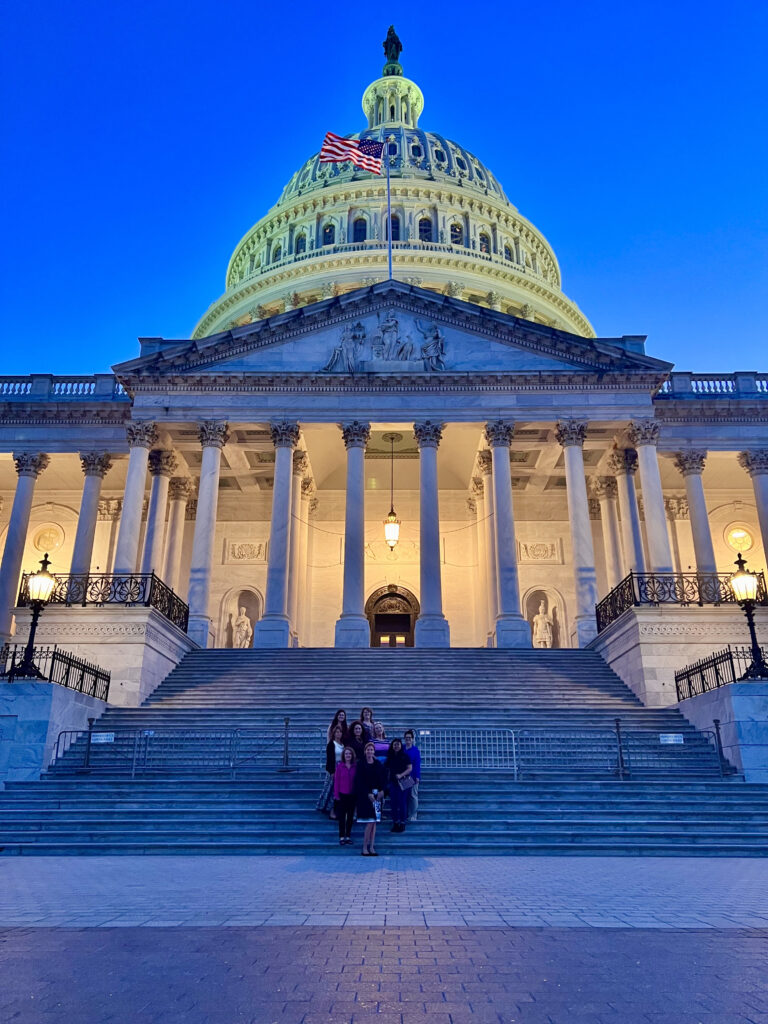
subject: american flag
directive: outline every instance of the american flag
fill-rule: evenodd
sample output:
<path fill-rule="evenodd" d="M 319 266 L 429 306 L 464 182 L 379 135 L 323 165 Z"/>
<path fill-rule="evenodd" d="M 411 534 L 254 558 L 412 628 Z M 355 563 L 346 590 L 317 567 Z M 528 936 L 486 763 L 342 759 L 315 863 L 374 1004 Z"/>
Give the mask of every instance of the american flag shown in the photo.
<path fill-rule="evenodd" d="M 340 162 L 349 161 L 359 167 L 378 175 L 382 175 L 382 155 L 384 147 L 383 143 L 369 139 L 355 140 L 344 138 L 329 131 L 325 137 L 319 156 L 320 162 Z"/>

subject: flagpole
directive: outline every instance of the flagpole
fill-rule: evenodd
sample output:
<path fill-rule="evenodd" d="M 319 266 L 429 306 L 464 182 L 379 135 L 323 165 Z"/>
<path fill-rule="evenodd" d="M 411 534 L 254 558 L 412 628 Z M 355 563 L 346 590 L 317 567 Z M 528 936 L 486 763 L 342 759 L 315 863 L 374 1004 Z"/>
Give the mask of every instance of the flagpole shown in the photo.
<path fill-rule="evenodd" d="M 390 176 L 390 166 L 388 148 L 389 137 L 385 146 L 385 158 L 387 189 L 387 227 L 388 249 L 388 266 L 389 280 L 393 280 L 392 247 L 392 230 L 391 207 Z"/>

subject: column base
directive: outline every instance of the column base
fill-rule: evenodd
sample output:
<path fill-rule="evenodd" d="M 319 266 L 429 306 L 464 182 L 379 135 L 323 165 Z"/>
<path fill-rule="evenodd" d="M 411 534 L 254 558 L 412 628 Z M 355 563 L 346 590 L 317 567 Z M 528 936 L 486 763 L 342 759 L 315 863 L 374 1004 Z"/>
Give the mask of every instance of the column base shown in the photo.
<path fill-rule="evenodd" d="M 495 647 L 500 648 L 530 648 L 532 644 L 530 624 L 520 615 L 507 615 L 497 617 L 495 628 Z"/>
<path fill-rule="evenodd" d="M 335 648 L 369 648 L 371 644 L 371 637 L 369 621 L 366 616 L 355 614 L 342 614 L 335 624 Z"/>
<path fill-rule="evenodd" d="M 578 648 L 584 648 L 593 640 L 597 637 L 597 627 L 594 615 L 588 616 L 577 616 L 575 622 L 576 640 Z"/>
<path fill-rule="evenodd" d="M 414 631 L 414 646 L 418 648 L 450 648 L 450 628 L 448 622 L 443 615 L 421 615 L 416 621 Z"/>
<path fill-rule="evenodd" d="M 212 626 L 212 620 L 206 616 L 200 615 L 190 615 L 187 631 L 187 636 L 201 648 L 210 648 L 214 646 L 215 636 Z"/>
<path fill-rule="evenodd" d="M 253 644 L 254 648 L 289 648 L 291 635 L 290 624 L 287 616 L 265 616 L 255 625 L 254 630 Z"/>

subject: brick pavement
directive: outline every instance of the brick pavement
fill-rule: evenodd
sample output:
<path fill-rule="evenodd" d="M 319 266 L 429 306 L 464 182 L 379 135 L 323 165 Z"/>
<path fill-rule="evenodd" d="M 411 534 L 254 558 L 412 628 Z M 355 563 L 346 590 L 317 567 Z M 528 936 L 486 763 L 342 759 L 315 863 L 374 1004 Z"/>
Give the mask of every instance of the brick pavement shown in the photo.
<path fill-rule="evenodd" d="M 345 927 L 14 929 L 0 932 L 0 1019 L 6 1024 L 127 1024 L 406 1024 L 744 1024 L 768 1023 L 768 978 L 765 971 L 768 931 L 661 930 L 572 928 L 402 928 Z"/>

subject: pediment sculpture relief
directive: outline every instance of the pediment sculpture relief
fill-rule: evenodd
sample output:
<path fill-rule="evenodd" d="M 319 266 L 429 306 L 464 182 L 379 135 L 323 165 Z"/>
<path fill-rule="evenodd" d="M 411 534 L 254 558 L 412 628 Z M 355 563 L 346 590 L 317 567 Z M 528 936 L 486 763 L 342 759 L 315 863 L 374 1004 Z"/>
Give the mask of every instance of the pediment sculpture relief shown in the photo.
<path fill-rule="evenodd" d="M 445 370 L 446 342 L 443 331 L 435 324 L 414 320 L 415 328 L 423 340 L 415 339 L 398 317 L 391 311 L 378 316 L 378 323 L 369 336 L 365 325 L 359 322 L 344 327 L 328 361 L 323 368 L 323 372 L 345 373 L 364 372 L 433 372 Z"/>

